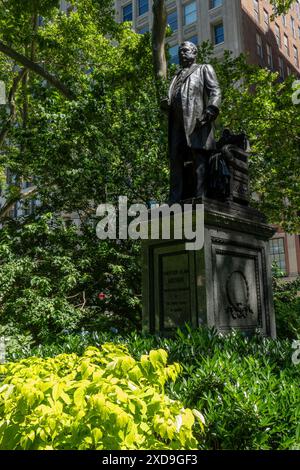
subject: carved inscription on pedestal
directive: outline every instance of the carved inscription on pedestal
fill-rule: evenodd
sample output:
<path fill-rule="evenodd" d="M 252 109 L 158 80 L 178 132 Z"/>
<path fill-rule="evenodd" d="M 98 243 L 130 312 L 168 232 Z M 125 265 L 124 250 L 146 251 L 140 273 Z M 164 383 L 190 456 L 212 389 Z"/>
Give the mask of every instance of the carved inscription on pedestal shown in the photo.
<path fill-rule="evenodd" d="M 162 257 L 162 287 L 162 309 L 164 328 L 175 328 L 183 325 L 190 320 L 191 314 L 191 304 L 190 281 L 189 260 L 188 253 L 167 255 Z"/>
<path fill-rule="evenodd" d="M 255 328 L 261 328 L 261 290 L 259 272 L 259 264 L 258 253 L 226 247 L 223 248 L 217 247 L 215 253 L 216 253 L 215 264 L 215 282 L 214 289 L 216 301 L 216 312 L 218 320 L 218 326 L 224 329 L 237 328 L 243 330 L 255 330 Z"/>
<path fill-rule="evenodd" d="M 226 285 L 227 298 L 229 305 L 227 308 L 227 313 L 234 319 L 239 319 L 246 318 L 253 313 L 253 312 L 249 304 L 249 285 L 245 275 L 242 271 L 236 270 L 229 275 Z"/>

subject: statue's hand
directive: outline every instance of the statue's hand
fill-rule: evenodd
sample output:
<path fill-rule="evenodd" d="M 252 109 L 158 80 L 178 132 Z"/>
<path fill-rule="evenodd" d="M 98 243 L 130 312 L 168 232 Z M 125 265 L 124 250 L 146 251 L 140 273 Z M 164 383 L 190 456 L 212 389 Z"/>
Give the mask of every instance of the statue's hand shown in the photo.
<path fill-rule="evenodd" d="M 161 100 L 160 105 L 160 109 L 164 112 L 168 112 L 169 110 L 169 102 L 168 98 L 165 98 Z"/>
<path fill-rule="evenodd" d="M 217 108 L 210 106 L 209 107 L 208 106 L 204 112 L 204 118 L 203 120 L 207 122 L 211 122 L 215 120 L 217 118 L 219 111 Z"/>
<path fill-rule="evenodd" d="M 209 110 L 208 109 L 204 112 L 204 116 L 203 120 L 207 122 L 211 122 L 215 120 L 216 117 L 214 113 L 213 113 Z"/>

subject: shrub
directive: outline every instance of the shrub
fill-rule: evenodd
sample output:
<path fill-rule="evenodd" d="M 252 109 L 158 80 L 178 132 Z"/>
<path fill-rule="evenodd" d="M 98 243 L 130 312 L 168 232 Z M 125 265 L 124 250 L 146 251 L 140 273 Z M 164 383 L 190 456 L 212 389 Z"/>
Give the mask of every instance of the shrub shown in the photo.
<path fill-rule="evenodd" d="M 106 343 L 99 349 L 90 346 L 81 357 L 74 354 L 62 354 L 52 358 L 45 359 L 34 357 L 0 366 L 0 373 L 4 374 L 4 381 L 0 389 L 0 449 L 166 449 L 193 449 L 198 446 L 192 430 L 196 418 L 199 426 L 203 427 L 201 414 L 196 410 L 184 409 L 180 401 L 170 399 L 164 392 L 165 382 L 170 379 L 174 382 L 181 368 L 177 363 L 167 366 L 167 352 L 163 350 L 153 350 L 147 355 L 142 355 L 138 361 L 131 356 L 125 346 Z"/>
<path fill-rule="evenodd" d="M 206 431 L 201 443 L 203 448 L 240 450 L 261 449 L 265 450 L 278 449 L 289 449 L 300 446 L 300 441 L 297 437 L 297 427 L 299 423 L 299 413 L 297 409 L 300 400 L 299 379 L 288 370 L 277 372 L 268 362 L 252 356 L 242 357 L 235 352 L 226 351 L 222 352 L 218 351 L 213 358 L 199 358 L 195 365 L 186 370 L 185 379 L 173 387 L 177 397 L 186 396 L 185 404 L 189 406 L 201 407 L 206 423 Z"/>
<path fill-rule="evenodd" d="M 279 338 L 286 338 L 293 339 L 299 337 L 300 339 L 300 297 L 298 296 L 300 289 L 300 277 L 293 281 L 283 281 L 278 274 L 274 276 L 273 282 L 274 300 L 276 318 L 277 334 Z"/>
<path fill-rule="evenodd" d="M 187 329 L 183 331 L 179 330 L 174 338 L 163 338 L 135 333 L 125 336 L 120 336 L 115 332 L 102 333 L 83 331 L 78 335 L 59 336 L 55 343 L 34 347 L 15 353 L 16 357 L 22 353 L 26 355 L 53 356 L 64 352 L 82 354 L 89 345 L 99 346 L 108 341 L 118 344 L 126 345 L 130 354 L 138 361 L 141 355 L 148 354 L 151 349 L 162 349 L 167 350 L 170 362 L 180 362 L 182 369 L 179 381 L 166 383 L 166 392 L 172 399 L 181 401 L 184 406 L 201 410 L 205 419 L 205 430 L 199 434 L 196 426 L 193 433 L 198 440 L 198 446 L 202 449 L 291 449 L 300 448 L 300 367 L 292 364 L 292 340 L 274 340 L 256 335 L 250 338 L 234 333 L 223 336 L 212 330 L 203 328 L 193 331 Z"/>
<path fill-rule="evenodd" d="M 139 247 L 129 241 L 117 246 L 114 241 L 104 240 L 99 243 L 94 225 L 82 226 L 80 234 L 75 224 L 67 224 L 62 220 L 47 213 L 26 222 L 18 219 L 8 222 L 0 231 L 0 327 L 10 325 L 19 336 L 30 333 L 36 344 L 50 342 L 65 330 L 76 332 L 83 328 L 106 328 L 118 324 L 119 329 L 138 327 L 140 318 L 140 300 L 136 282 L 140 268 L 136 260 Z M 106 295 L 102 301 L 98 296 L 102 291 Z"/>

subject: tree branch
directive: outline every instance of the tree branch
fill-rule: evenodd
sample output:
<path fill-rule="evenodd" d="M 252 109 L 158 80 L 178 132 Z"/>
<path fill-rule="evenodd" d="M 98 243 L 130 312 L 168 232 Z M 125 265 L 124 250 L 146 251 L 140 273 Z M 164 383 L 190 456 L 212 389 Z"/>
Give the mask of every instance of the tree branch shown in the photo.
<path fill-rule="evenodd" d="M 46 80 L 54 87 L 61 92 L 64 96 L 70 100 L 74 100 L 75 96 L 71 90 L 64 84 L 53 75 L 46 71 L 42 67 L 25 56 L 14 50 L 14 49 L 0 41 L 0 51 L 17 62 L 21 64 L 26 68 L 32 71 L 42 77 Z"/>
<path fill-rule="evenodd" d="M 25 191 L 20 190 L 20 193 L 16 196 L 12 198 L 5 202 L 3 206 L 0 209 L 0 219 L 7 217 L 8 212 L 12 209 L 15 203 L 21 200 L 23 200 L 23 201 L 27 199 L 36 193 L 37 193 L 37 187 L 33 186 Z"/>

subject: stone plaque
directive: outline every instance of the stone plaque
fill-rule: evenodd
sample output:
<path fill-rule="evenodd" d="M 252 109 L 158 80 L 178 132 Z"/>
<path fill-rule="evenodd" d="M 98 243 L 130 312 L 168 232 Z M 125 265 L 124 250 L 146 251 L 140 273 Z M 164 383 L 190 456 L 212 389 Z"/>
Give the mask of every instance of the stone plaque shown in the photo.
<path fill-rule="evenodd" d="M 254 254 L 228 250 L 216 249 L 216 271 L 217 281 L 215 286 L 216 290 L 218 323 L 221 328 L 236 328 L 246 330 L 253 330 L 262 326 L 261 323 L 260 289 L 259 276 L 258 255 Z"/>
<path fill-rule="evenodd" d="M 166 329 L 182 326 L 188 321 L 190 321 L 191 313 L 191 304 L 189 258 L 189 253 L 184 253 L 180 254 L 176 253 L 162 256 L 161 261 L 161 271 L 162 281 L 161 285 L 162 301 L 162 308 L 163 324 Z"/>

